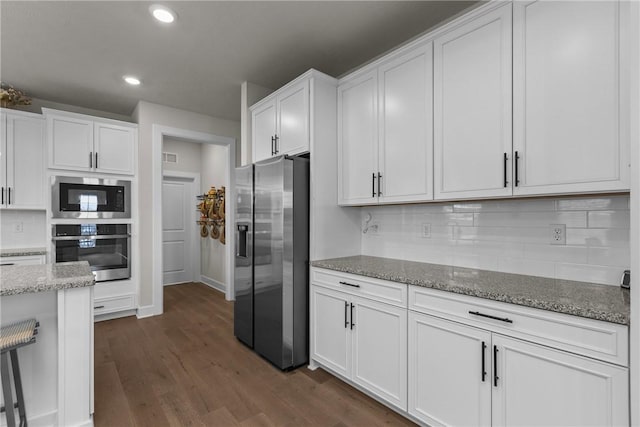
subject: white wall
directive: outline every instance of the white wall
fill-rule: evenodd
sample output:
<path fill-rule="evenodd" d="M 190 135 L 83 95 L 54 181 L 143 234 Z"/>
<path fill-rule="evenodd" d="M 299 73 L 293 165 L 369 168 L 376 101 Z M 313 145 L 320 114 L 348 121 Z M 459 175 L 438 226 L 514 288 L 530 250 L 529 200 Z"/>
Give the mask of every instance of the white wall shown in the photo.
<path fill-rule="evenodd" d="M 152 126 L 155 124 L 188 130 L 211 133 L 217 135 L 240 139 L 240 123 L 235 121 L 221 119 L 151 103 L 140 100 L 132 116 L 139 125 L 139 152 L 138 177 L 140 192 L 139 201 L 139 214 L 141 219 L 149 218 L 154 214 L 153 209 L 152 190 L 153 185 L 152 152 Z M 152 221 L 140 220 L 140 228 L 140 307 L 153 304 L 153 287 L 152 274 L 153 270 L 152 255 L 153 234 Z"/>
<path fill-rule="evenodd" d="M 18 110 L 31 112 L 39 114 L 42 114 L 42 108 L 47 108 L 60 110 L 93 116 L 129 122 L 133 121 L 131 115 L 125 115 L 87 108 L 36 98 L 32 98 L 32 102 L 31 105 L 11 107 Z"/>
<path fill-rule="evenodd" d="M 167 170 L 196 173 L 201 173 L 201 166 L 202 144 L 165 137 L 163 140 L 163 147 L 162 151 L 177 154 L 177 163 L 163 162 L 163 170 Z"/>
<path fill-rule="evenodd" d="M 46 216 L 45 211 L 33 211 L 3 210 L 0 214 L 0 248 L 18 248 L 41 247 L 46 247 L 49 234 L 46 229 Z M 22 222 L 23 232 L 17 234 L 14 230 L 14 226 Z"/>
<path fill-rule="evenodd" d="M 228 188 L 228 184 L 226 175 L 228 167 L 228 148 L 220 146 L 207 144 L 202 144 L 201 159 L 201 179 L 202 193 L 206 193 L 212 185 L 218 188 L 223 186 Z M 225 246 L 217 239 L 208 238 L 201 238 L 201 274 L 204 278 L 226 287 L 226 257 Z M 225 211 L 228 211 L 234 204 L 225 203 Z M 230 240 L 234 236 L 226 236 L 226 240 Z"/>
<path fill-rule="evenodd" d="M 367 213 L 372 213 L 372 223 L 379 223 L 379 233 L 368 232 L 362 235 L 362 255 L 368 255 L 513 273 L 615 285 L 619 285 L 623 271 L 630 266 L 630 249 L 629 232 L 630 224 L 629 195 L 616 196 L 521 200 L 483 201 L 361 208 L 363 224 Z M 549 224 L 566 224 L 566 246 L 550 245 Z M 422 224 L 431 224 L 431 238 L 422 238 Z"/>

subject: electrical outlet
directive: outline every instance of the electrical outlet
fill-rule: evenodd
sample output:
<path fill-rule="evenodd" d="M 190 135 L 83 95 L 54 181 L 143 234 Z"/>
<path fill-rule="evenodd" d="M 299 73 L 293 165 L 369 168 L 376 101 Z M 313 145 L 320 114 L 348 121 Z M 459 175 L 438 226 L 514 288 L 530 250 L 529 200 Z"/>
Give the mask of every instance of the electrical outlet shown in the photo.
<path fill-rule="evenodd" d="M 425 238 L 431 238 L 431 224 L 429 223 L 423 223 L 422 226 L 422 237 Z"/>
<path fill-rule="evenodd" d="M 566 224 L 552 224 L 549 226 L 550 236 L 550 243 L 553 245 L 566 245 Z"/>
<path fill-rule="evenodd" d="M 23 222 L 16 222 L 15 224 L 14 222 L 14 227 L 13 229 L 14 233 L 23 233 Z"/>

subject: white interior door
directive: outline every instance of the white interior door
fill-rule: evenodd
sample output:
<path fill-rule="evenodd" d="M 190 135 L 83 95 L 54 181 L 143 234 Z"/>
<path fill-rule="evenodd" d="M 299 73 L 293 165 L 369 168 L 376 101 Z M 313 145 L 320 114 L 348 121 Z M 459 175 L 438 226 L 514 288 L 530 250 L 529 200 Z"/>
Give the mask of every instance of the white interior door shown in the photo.
<path fill-rule="evenodd" d="M 192 223 L 195 219 L 195 200 L 192 200 L 193 192 L 192 186 L 194 185 L 192 180 L 182 178 L 167 177 L 163 179 L 162 207 L 163 237 L 163 285 L 189 282 L 194 280 L 194 261 L 197 254 L 193 254 L 192 248 L 193 230 Z"/>

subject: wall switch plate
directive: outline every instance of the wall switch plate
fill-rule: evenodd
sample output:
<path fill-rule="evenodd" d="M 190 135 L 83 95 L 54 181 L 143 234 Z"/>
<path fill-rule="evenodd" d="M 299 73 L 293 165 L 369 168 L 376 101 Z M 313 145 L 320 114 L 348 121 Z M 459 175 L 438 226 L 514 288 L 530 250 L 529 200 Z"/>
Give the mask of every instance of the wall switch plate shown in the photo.
<path fill-rule="evenodd" d="M 23 222 L 16 222 L 15 224 L 14 222 L 14 227 L 13 229 L 14 233 L 22 233 L 23 231 Z"/>
<path fill-rule="evenodd" d="M 425 238 L 431 238 L 431 224 L 429 223 L 423 223 L 422 226 L 422 237 Z"/>
<path fill-rule="evenodd" d="M 549 226 L 550 238 L 550 243 L 553 245 L 566 245 L 566 224 L 552 224 Z"/>

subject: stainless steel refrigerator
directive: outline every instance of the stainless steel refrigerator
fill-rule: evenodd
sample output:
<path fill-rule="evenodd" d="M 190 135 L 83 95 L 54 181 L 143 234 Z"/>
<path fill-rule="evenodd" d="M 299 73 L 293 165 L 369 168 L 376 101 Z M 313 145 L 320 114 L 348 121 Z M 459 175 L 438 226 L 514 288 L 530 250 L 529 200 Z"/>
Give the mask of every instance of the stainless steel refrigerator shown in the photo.
<path fill-rule="evenodd" d="M 308 271 L 309 249 L 309 160 L 304 158 L 281 156 L 236 169 L 235 240 L 236 247 L 235 276 L 234 334 L 240 340 L 262 356 L 281 369 L 290 369 L 305 364 L 308 359 Z"/>

